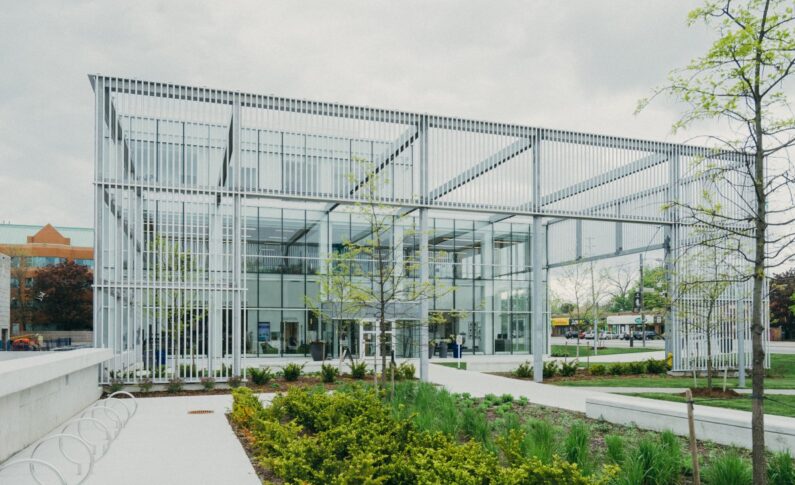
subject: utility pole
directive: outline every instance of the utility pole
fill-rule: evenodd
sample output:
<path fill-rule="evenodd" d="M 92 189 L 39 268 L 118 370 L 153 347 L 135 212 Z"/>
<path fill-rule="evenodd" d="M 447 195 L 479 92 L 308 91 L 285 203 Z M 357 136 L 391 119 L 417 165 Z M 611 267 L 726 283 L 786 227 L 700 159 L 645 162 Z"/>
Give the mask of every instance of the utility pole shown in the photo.
<path fill-rule="evenodd" d="M 593 262 L 591 259 L 590 264 L 590 272 L 593 312 L 593 329 L 594 335 L 593 346 L 594 356 L 598 356 L 598 303 L 596 297 Z M 592 245 L 593 237 L 588 237 L 588 250 L 589 256 L 592 255 Z"/>

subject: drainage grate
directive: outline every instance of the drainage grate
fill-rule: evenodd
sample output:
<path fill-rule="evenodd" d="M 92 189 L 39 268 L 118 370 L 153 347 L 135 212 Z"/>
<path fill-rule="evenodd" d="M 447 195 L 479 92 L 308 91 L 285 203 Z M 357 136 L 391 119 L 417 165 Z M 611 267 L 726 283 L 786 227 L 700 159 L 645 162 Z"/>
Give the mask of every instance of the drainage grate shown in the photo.
<path fill-rule="evenodd" d="M 187 414 L 210 414 L 215 412 L 212 410 L 192 410 L 187 412 L 189 413 Z"/>

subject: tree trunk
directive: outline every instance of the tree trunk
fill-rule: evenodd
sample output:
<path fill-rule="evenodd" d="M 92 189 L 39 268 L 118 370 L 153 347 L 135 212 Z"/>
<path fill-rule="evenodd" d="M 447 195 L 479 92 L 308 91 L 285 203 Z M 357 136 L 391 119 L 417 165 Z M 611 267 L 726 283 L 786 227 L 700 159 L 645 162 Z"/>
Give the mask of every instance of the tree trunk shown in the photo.
<path fill-rule="evenodd" d="M 765 177 L 762 114 L 763 107 L 759 87 L 762 58 L 758 47 L 755 58 L 755 117 L 754 124 L 755 146 L 754 187 L 757 203 L 754 233 L 755 251 L 753 281 L 752 312 L 751 328 L 752 340 L 752 447 L 753 481 L 754 485 L 765 485 L 767 481 L 767 471 L 765 453 L 764 418 L 764 400 L 765 354 L 763 346 L 763 334 L 764 330 L 762 305 L 764 285 L 766 256 L 766 208 L 767 198 Z M 768 6 L 766 3 L 762 26 L 763 33 Z"/>
<path fill-rule="evenodd" d="M 712 385 L 713 364 L 712 359 L 711 337 L 711 333 L 708 328 L 706 333 L 707 343 L 706 341 L 707 353 L 707 389 L 711 390 L 713 386 Z"/>

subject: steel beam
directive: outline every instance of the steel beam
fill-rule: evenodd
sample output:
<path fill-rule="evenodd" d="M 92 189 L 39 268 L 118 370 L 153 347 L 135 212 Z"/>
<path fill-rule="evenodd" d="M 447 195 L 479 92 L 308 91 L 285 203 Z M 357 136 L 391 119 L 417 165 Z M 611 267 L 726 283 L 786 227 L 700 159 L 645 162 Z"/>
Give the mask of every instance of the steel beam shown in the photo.
<path fill-rule="evenodd" d="M 496 153 L 478 163 L 464 172 L 454 177 L 430 191 L 428 198 L 432 201 L 436 200 L 470 182 L 475 179 L 507 162 L 532 147 L 533 143 L 531 139 L 524 138 L 520 138 Z"/>

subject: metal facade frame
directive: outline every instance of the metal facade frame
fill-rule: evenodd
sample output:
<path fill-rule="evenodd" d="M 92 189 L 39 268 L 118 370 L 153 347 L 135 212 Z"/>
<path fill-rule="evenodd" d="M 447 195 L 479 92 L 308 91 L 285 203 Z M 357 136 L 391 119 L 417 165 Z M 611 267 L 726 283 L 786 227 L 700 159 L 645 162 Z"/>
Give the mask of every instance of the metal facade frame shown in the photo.
<path fill-rule="evenodd" d="M 547 348 L 546 272 L 551 267 L 665 248 L 667 265 L 674 267 L 683 222 L 669 203 L 675 200 L 696 201 L 705 178 L 692 168 L 698 160 L 708 159 L 714 164 L 737 164 L 744 156 L 693 146 L 323 102 L 301 100 L 200 87 L 91 75 L 95 98 L 95 345 L 112 348 L 115 356 L 102 375 L 105 382 L 116 374 L 135 381 L 143 367 L 150 368 L 171 359 L 175 365 L 199 367 L 222 378 L 241 374 L 245 358 L 241 353 L 242 316 L 245 310 L 245 229 L 241 221 L 247 206 L 286 203 L 318 204 L 327 214 L 341 206 L 364 202 L 360 189 L 367 176 L 354 163 L 364 159 L 383 175 L 377 203 L 403 213 L 419 210 L 421 280 L 428 280 L 428 212 L 440 210 L 491 216 L 492 223 L 515 216 L 532 219 L 532 349 L 537 365 Z M 697 365 L 681 339 L 675 310 L 670 315 L 675 370 Z M 601 228 L 601 245 L 593 254 L 582 255 L 583 234 Z M 198 343 L 181 322 L 193 321 L 207 337 Z M 428 343 L 427 325 L 420 328 L 420 348 Z M 420 374 L 427 377 L 427 361 L 421 360 Z M 422 302 L 421 313 L 427 316 L 428 302 Z M 726 301 L 736 303 L 736 291 Z M 737 335 L 720 335 L 737 342 Z"/>

